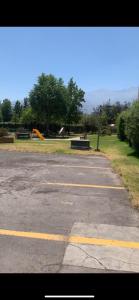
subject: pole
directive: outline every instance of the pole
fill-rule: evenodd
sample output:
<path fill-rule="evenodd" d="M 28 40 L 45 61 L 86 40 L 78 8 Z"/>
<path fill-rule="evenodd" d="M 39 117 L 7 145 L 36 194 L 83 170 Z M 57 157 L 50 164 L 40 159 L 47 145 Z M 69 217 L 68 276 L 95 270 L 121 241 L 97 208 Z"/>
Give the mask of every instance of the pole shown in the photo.
<path fill-rule="evenodd" d="M 100 151 L 99 147 L 99 143 L 100 133 L 100 128 L 98 128 L 97 142 L 97 149 L 96 147 L 95 151 Z"/>
<path fill-rule="evenodd" d="M 97 146 L 96 151 L 100 151 L 99 146 L 99 137 L 100 135 L 98 130 L 97 142 Z"/>
<path fill-rule="evenodd" d="M 101 107 L 100 105 L 100 109 L 98 117 L 98 129 L 97 142 L 97 149 L 96 147 L 95 151 L 100 151 L 99 146 L 100 133 L 101 125 L 100 114 L 101 116 Z"/>

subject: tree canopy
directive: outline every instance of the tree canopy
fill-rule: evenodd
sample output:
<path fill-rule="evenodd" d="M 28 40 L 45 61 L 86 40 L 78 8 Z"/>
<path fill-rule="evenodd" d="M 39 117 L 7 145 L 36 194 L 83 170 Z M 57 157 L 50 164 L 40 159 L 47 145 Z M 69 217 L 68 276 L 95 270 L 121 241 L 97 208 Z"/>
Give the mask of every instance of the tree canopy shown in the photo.
<path fill-rule="evenodd" d="M 7 122 L 11 121 L 12 115 L 12 108 L 11 101 L 8 99 L 4 99 L 1 105 L 1 110 L 3 122 Z"/>
<path fill-rule="evenodd" d="M 47 124 L 48 127 L 52 121 L 56 122 L 61 121 L 70 124 L 74 122 L 77 122 L 80 117 L 80 110 L 82 106 L 82 102 L 84 102 L 84 91 L 78 88 L 78 87 L 71 77 L 67 87 L 64 84 L 62 78 L 57 79 L 54 75 L 45 75 L 43 72 L 38 78 L 37 84 L 35 84 L 29 95 L 29 100 L 32 110 L 36 117 L 39 122 L 43 122 Z"/>
<path fill-rule="evenodd" d="M 85 101 L 84 97 L 85 93 L 82 89 L 79 89 L 76 83 L 76 82 L 73 81 L 73 78 L 71 78 L 68 84 L 67 88 L 66 105 L 67 109 L 65 117 L 65 122 L 68 124 L 72 124 L 74 121 L 75 123 L 79 121 L 81 114 L 81 110 L 83 102 L 85 102 Z"/>
<path fill-rule="evenodd" d="M 64 99 L 64 92 L 63 94 L 64 87 L 62 81 L 61 81 L 57 79 L 52 75 L 48 75 L 42 74 L 43 75 L 39 76 L 37 84 L 35 84 L 29 95 L 29 99 L 32 110 L 36 116 L 36 117 L 39 122 L 43 122 L 49 125 L 52 120 L 58 120 L 62 118 L 65 114 L 66 110 Z"/>

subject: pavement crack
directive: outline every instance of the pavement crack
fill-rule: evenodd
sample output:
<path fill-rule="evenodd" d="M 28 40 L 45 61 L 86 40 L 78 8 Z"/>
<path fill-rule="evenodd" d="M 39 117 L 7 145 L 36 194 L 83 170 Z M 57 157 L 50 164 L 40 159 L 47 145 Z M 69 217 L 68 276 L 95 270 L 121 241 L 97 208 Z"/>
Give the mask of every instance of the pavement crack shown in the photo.
<path fill-rule="evenodd" d="M 108 269 L 100 260 L 95 257 L 91 255 L 86 251 L 79 246 L 75 245 L 70 243 L 70 245 L 79 249 L 86 254 L 86 256 L 84 260 L 83 259 L 83 263 L 86 259 L 91 258 L 97 261 L 99 264 L 100 265 L 104 268 L 102 269 L 108 270 Z"/>

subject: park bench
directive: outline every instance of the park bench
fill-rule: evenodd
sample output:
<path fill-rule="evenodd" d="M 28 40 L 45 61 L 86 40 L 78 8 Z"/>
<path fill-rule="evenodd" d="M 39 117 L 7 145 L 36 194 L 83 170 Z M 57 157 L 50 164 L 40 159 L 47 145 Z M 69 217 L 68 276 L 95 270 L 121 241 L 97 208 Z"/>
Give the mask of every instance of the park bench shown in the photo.
<path fill-rule="evenodd" d="M 16 138 L 19 139 L 30 139 L 31 138 L 30 133 L 26 132 L 17 132 L 16 134 Z"/>

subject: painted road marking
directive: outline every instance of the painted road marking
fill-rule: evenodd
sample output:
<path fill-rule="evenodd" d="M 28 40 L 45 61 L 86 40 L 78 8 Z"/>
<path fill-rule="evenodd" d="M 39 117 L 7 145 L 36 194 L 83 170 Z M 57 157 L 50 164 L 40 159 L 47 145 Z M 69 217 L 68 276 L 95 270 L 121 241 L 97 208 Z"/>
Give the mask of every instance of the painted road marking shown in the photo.
<path fill-rule="evenodd" d="M 76 187 L 91 188 L 96 188 L 109 189 L 113 189 L 124 190 L 125 188 L 121 186 L 107 186 L 99 185 L 85 184 L 81 184 L 65 183 L 49 182 L 45 182 L 47 183 L 41 183 L 39 184 L 51 185 L 66 186 Z"/>
<path fill-rule="evenodd" d="M 84 166 L 72 165 L 51 165 L 51 167 L 64 167 L 68 168 L 66 167 L 71 168 L 78 168 L 93 169 L 107 169 L 111 170 L 113 168 L 107 167 L 97 167 L 91 166 L 93 167 L 88 166 Z"/>
<path fill-rule="evenodd" d="M 15 231 L 11 230 L 6 230 L 0 229 L 0 235 L 14 236 L 19 237 L 31 238 L 40 239 L 48 240 L 59 241 L 63 242 L 67 241 L 68 237 L 63 235 L 55 234 L 38 233 L 34 232 Z"/>
<path fill-rule="evenodd" d="M 26 238 L 31 238 L 38 239 L 55 241 L 71 243 L 79 244 L 94 245 L 99 245 L 116 247 L 129 248 L 134 248 L 139 249 L 139 242 L 127 241 L 120 240 L 116 240 L 97 238 L 89 238 L 81 236 L 71 235 L 73 236 L 68 236 L 57 234 L 52 234 L 42 233 L 32 232 L 16 231 L 10 230 L 0 229 L 0 235 L 9 236 L 21 237 Z"/>

